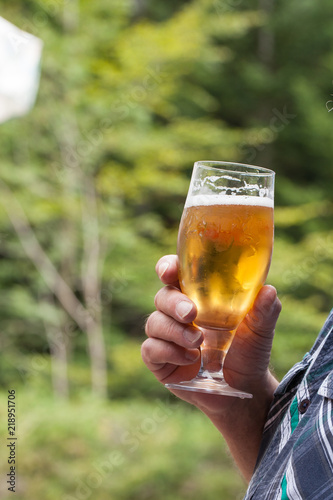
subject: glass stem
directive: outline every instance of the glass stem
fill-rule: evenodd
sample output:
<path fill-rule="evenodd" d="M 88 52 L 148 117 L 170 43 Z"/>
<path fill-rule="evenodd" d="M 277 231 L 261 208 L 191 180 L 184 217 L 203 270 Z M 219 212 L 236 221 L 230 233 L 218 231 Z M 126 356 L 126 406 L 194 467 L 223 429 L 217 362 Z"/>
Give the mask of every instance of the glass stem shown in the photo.
<path fill-rule="evenodd" d="M 226 330 L 218 329 L 220 330 L 202 329 L 204 336 L 204 340 L 201 346 L 201 367 L 198 376 L 203 377 L 223 379 L 223 363 L 234 336 L 234 331 L 226 329 Z"/>

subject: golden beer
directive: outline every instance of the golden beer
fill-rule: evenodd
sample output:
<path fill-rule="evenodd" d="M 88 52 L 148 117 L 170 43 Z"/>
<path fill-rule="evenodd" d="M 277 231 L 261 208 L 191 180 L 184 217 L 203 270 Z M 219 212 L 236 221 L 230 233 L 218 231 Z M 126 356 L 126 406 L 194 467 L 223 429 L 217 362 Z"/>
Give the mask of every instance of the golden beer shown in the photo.
<path fill-rule="evenodd" d="M 219 348 L 225 350 L 229 347 L 235 330 L 250 308 L 259 290 L 264 283 L 270 266 L 273 242 L 273 204 L 271 199 L 254 196 L 199 195 L 190 197 L 186 203 L 180 225 L 178 240 L 178 254 L 180 262 L 180 283 L 182 291 L 197 305 L 198 313 L 195 322 L 198 326 L 219 331 Z M 224 340 L 221 330 L 225 330 L 226 336 Z M 216 340 L 212 339 L 216 349 Z"/>

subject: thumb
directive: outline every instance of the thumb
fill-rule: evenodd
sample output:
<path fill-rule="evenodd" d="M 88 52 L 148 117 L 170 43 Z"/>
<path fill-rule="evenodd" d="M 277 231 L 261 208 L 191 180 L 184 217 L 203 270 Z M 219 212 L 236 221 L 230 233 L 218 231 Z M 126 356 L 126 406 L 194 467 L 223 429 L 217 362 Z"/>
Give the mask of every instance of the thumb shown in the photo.
<path fill-rule="evenodd" d="M 270 285 L 266 285 L 261 288 L 258 294 L 251 309 L 244 320 L 248 328 L 257 335 L 265 337 L 273 334 L 282 306 L 280 300 L 278 299 L 276 289 Z"/>

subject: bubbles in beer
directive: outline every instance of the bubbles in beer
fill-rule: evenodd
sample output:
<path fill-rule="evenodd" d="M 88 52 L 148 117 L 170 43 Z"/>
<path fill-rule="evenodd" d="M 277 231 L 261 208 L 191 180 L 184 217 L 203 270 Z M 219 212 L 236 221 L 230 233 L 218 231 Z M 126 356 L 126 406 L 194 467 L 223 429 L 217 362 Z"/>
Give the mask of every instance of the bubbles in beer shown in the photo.
<path fill-rule="evenodd" d="M 230 196 L 214 195 L 197 195 L 188 197 L 181 221 L 178 240 L 178 251 L 180 262 L 180 282 L 182 290 L 196 303 L 198 309 L 197 324 L 203 327 L 221 329 L 235 329 L 251 306 L 255 297 L 266 278 L 270 264 L 273 241 L 273 200 L 256 196 Z"/>

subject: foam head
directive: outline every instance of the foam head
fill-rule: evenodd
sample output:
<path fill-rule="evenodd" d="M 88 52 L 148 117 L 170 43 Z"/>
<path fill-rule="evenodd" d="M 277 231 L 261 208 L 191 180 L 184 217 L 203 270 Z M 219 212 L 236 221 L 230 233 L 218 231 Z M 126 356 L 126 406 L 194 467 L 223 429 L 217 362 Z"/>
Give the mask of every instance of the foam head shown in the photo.
<path fill-rule="evenodd" d="M 202 195 L 189 195 L 186 200 L 185 208 L 196 206 L 202 206 L 225 205 L 235 205 L 258 206 L 272 208 L 274 207 L 274 203 L 272 199 L 267 197 L 252 196 L 240 195 L 230 195 L 220 194 Z"/>

